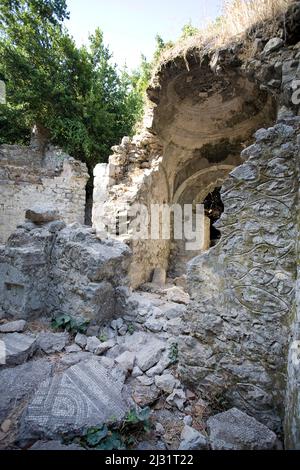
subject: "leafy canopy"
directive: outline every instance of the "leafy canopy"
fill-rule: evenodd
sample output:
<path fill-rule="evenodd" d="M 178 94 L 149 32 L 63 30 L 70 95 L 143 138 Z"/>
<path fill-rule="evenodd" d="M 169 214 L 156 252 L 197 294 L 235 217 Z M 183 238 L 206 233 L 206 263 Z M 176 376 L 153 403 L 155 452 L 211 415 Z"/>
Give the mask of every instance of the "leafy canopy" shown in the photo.
<path fill-rule="evenodd" d="M 34 124 L 48 129 L 53 143 L 58 144 L 75 157 L 87 162 L 90 169 L 95 163 L 105 160 L 109 154 L 110 147 L 123 136 L 131 133 L 142 106 L 136 76 L 132 76 L 127 72 L 119 73 L 108 48 L 104 45 L 103 32 L 99 29 L 89 38 L 89 46 L 78 48 L 64 26 L 64 20 L 68 18 L 66 0 L 1 0 L 0 25 L 0 77 L 6 81 L 7 105 L 0 105 L 0 143 L 28 143 L 31 130 Z"/>

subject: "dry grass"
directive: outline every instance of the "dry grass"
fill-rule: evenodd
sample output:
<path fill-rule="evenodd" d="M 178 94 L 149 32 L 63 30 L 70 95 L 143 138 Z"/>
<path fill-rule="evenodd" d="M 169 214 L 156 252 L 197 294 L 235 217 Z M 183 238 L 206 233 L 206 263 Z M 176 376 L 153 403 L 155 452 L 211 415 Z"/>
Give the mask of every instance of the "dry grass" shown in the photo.
<path fill-rule="evenodd" d="M 269 25 L 276 28 L 275 20 L 278 14 L 285 11 L 292 2 L 291 0 L 232 0 L 230 1 L 226 0 L 223 8 L 224 12 L 224 21 L 222 21 L 217 29 L 218 39 L 223 45 L 225 43 L 232 37 L 243 33 L 254 25 L 270 20 Z"/>
<path fill-rule="evenodd" d="M 253 28 L 253 38 L 255 35 L 255 27 L 260 24 L 264 24 L 266 35 L 270 37 L 276 33 L 278 25 L 276 19 L 278 15 L 286 11 L 287 8 L 294 0 L 224 0 L 221 17 L 215 21 L 210 23 L 196 34 L 186 39 L 182 39 L 177 42 L 175 46 L 163 52 L 158 65 L 158 70 L 165 63 L 175 59 L 176 57 L 181 56 L 186 57 L 189 50 L 197 47 L 204 50 L 210 50 L 224 46 L 233 40 L 239 38 L 248 30 Z M 251 34 L 248 38 L 251 42 Z"/>

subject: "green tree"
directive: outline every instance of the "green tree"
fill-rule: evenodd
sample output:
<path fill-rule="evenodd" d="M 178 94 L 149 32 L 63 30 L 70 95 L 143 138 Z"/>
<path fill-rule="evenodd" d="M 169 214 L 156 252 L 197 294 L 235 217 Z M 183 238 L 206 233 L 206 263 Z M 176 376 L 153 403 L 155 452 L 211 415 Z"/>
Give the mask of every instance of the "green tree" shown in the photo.
<path fill-rule="evenodd" d="M 131 87 L 130 86 L 131 91 L 129 95 L 131 102 L 129 109 L 133 106 L 132 112 L 135 117 L 134 124 L 139 124 L 143 116 L 143 112 L 147 101 L 146 96 L 146 91 L 150 83 L 152 75 L 161 58 L 163 52 L 170 48 L 174 45 L 171 41 L 165 42 L 160 35 L 157 35 L 155 39 L 156 42 L 155 49 L 152 60 L 148 61 L 145 55 L 142 54 L 140 64 L 138 69 L 131 73 L 128 77 Z"/>
<path fill-rule="evenodd" d="M 182 31 L 181 38 L 183 39 L 187 39 L 185 38 L 191 37 L 199 33 L 199 29 L 193 26 L 191 22 L 190 20 L 190 22 L 183 26 Z"/>
<path fill-rule="evenodd" d="M 105 161 L 110 152 L 110 147 L 126 134 L 130 134 L 136 118 L 139 97 L 134 89 L 135 78 L 121 76 L 103 39 L 103 34 L 99 28 L 90 38 L 89 46 L 78 48 L 64 27 L 63 22 L 68 16 L 65 0 L 1 0 L 0 29 L 0 75 L 6 80 L 7 96 L 7 106 L 0 105 L 0 143 L 25 143 L 29 141 L 31 128 L 36 125 L 41 129 L 48 130 L 53 143 L 58 144 L 71 154 L 87 163 L 90 169 L 99 161 Z"/>

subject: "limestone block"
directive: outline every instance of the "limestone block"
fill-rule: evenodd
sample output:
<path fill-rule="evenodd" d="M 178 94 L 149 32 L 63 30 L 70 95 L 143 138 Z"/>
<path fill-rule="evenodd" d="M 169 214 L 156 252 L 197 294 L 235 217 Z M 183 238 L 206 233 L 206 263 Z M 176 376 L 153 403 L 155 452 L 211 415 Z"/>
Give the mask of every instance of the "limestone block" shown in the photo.
<path fill-rule="evenodd" d="M 10 333 L 5 335 L 0 339 L 4 342 L 5 352 L 5 360 L 4 364 L 7 366 L 19 365 L 26 361 L 30 357 L 34 354 L 37 344 L 35 336 L 27 334 L 17 333 Z"/>
<path fill-rule="evenodd" d="M 127 371 L 132 371 L 134 367 L 135 358 L 135 354 L 129 351 L 126 351 L 120 355 L 116 357 L 115 362 L 121 366 L 121 367 Z"/>
<path fill-rule="evenodd" d="M 150 339 L 144 346 L 141 350 L 136 352 L 136 362 L 138 366 L 142 371 L 146 371 L 153 367 L 161 359 L 162 353 L 165 349 L 165 344 L 161 341 L 154 339 Z"/>
<path fill-rule="evenodd" d="M 209 438 L 211 446 L 213 450 L 270 450 L 275 448 L 277 438 L 276 434 L 255 419 L 235 408 L 232 409 L 209 418 L 207 424 L 209 431 Z"/>
<path fill-rule="evenodd" d="M 17 332 L 19 333 L 24 331 L 25 327 L 27 322 L 24 320 L 16 320 L 18 321 L 8 322 L 0 325 L 0 333 L 10 333 Z"/>
<path fill-rule="evenodd" d="M 283 46 L 284 42 L 281 38 L 275 37 L 268 41 L 263 50 L 263 51 L 264 54 L 268 54 L 272 52 L 274 52 L 279 49 Z"/>
<path fill-rule="evenodd" d="M 40 333 L 37 338 L 37 344 L 38 346 L 44 353 L 49 354 L 57 352 L 61 352 L 65 347 L 69 340 L 69 336 L 68 333 L 59 333 L 43 332 L 45 333 Z"/>
<path fill-rule="evenodd" d="M 208 442 L 206 437 L 198 431 L 190 426 L 189 425 L 185 425 L 182 431 L 181 436 L 181 440 L 179 448 L 179 450 L 207 450 L 208 448 Z"/>
<path fill-rule="evenodd" d="M 152 283 L 156 284 L 159 286 L 164 286 L 166 281 L 166 271 L 165 269 L 160 267 L 156 267 L 154 270 L 152 279 Z"/>
<path fill-rule="evenodd" d="M 37 224 L 41 224 L 53 221 L 58 219 L 59 217 L 59 212 L 53 207 L 45 205 L 41 205 L 37 206 L 38 205 L 26 210 L 25 217 L 29 220 Z"/>
<path fill-rule="evenodd" d="M 156 376 L 155 378 L 155 382 L 156 386 L 165 392 L 170 394 L 173 392 L 174 388 L 178 386 L 180 382 L 171 374 L 167 374 L 167 373 L 160 376 Z"/>
<path fill-rule="evenodd" d="M 167 297 L 168 301 L 177 303 L 181 304 L 185 304 L 185 305 L 189 303 L 189 296 L 182 288 L 175 286 L 165 290 Z"/>

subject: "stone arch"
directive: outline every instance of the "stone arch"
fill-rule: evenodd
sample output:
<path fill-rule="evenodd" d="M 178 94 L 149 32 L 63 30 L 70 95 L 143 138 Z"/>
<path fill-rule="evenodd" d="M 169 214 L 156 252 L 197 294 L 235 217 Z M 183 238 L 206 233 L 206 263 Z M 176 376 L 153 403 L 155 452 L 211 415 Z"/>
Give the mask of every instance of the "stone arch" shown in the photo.
<path fill-rule="evenodd" d="M 214 165 L 198 171 L 185 180 L 179 187 L 176 191 L 173 197 L 173 203 L 187 202 L 194 203 L 197 199 L 197 203 L 201 203 L 201 199 L 203 200 L 206 194 L 212 189 L 224 181 L 229 172 L 236 167 L 233 165 Z M 192 187 L 196 192 L 192 191 L 193 197 L 189 199 L 185 196 L 188 188 L 190 191 Z M 194 184 L 197 183 L 197 186 Z M 199 191 L 199 187 L 201 188 Z"/>
<path fill-rule="evenodd" d="M 255 80 L 247 76 L 236 64 L 232 66 L 230 52 L 226 51 L 227 55 L 221 70 L 217 72 L 213 65 L 213 58 L 204 57 L 200 65 L 196 58 L 189 57 L 189 70 L 180 64 L 173 64 L 159 76 L 159 87 L 148 90 L 150 97 L 155 104 L 152 130 L 161 141 L 163 148 L 161 165 L 164 169 L 170 191 L 169 204 L 201 204 L 207 195 L 217 187 L 222 185 L 232 170 L 243 163 L 241 151 L 252 142 L 254 132 L 259 128 L 274 122 L 276 114 L 275 100 L 267 90 L 261 88 Z M 171 272 L 178 272 L 174 267 L 174 254 L 181 243 L 173 240 L 170 246 L 171 255 L 169 261 Z M 200 253 L 195 252 L 181 258 L 188 260 Z M 208 249 L 207 236 L 204 241 L 203 249 Z"/>

